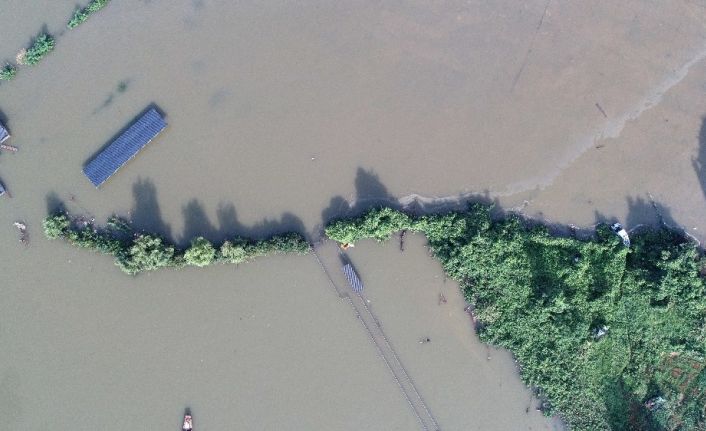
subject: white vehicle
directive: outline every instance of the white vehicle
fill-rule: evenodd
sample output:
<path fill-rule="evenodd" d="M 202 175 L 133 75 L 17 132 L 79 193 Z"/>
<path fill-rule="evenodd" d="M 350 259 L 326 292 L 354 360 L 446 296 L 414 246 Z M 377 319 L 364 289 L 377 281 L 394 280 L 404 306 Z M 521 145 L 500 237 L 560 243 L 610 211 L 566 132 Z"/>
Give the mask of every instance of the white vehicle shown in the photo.
<path fill-rule="evenodd" d="M 621 238 L 623 243 L 626 247 L 630 247 L 630 240 L 627 232 L 623 227 L 621 224 L 616 222 L 610 226 L 611 230 Z"/>

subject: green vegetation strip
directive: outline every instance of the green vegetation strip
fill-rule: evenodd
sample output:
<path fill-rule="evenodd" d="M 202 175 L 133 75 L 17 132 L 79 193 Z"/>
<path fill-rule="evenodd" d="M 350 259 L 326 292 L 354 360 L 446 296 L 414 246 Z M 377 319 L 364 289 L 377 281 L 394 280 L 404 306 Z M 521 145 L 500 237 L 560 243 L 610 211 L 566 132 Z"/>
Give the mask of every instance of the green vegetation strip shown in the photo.
<path fill-rule="evenodd" d="M 681 430 L 705 428 L 706 384 L 706 288 L 702 274 L 706 262 L 698 247 L 681 233 L 666 228 L 646 229 L 632 235 L 632 247 L 626 248 L 607 226 L 599 225 L 593 238 L 583 240 L 550 235 L 545 226 L 530 226 L 515 216 L 492 220 L 489 206 L 473 205 L 466 211 L 414 217 L 389 208 L 374 209 L 357 218 L 338 220 L 326 226 L 326 236 L 343 244 L 370 238 L 383 241 L 402 229 L 424 233 L 432 251 L 448 275 L 459 282 L 467 300 L 473 305 L 476 328 L 483 341 L 510 349 L 519 361 L 522 379 L 540 393 L 546 414 L 560 414 L 573 430 Z M 89 224 L 73 222 L 64 212 L 45 219 L 43 227 L 48 238 L 62 238 L 75 245 L 115 256 L 117 266 L 129 274 L 165 267 L 204 266 L 219 262 L 239 263 L 271 253 L 306 253 L 310 246 L 299 234 L 284 234 L 262 241 L 235 239 L 217 247 L 199 237 L 184 251 L 156 236 L 137 232 L 120 219 L 112 219 L 102 230 Z"/>
<path fill-rule="evenodd" d="M 524 382 L 536 388 L 546 401 L 545 412 L 561 414 L 573 430 L 648 430 L 705 429 L 706 377 L 704 358 L 706 351 L 706 291 L 702 274 L 705 261 L 696 245 L 680 233 L 664 228 L 643 231 L 632 235 L 633 244 L 628 250 L 607 226 L 598 226 L 594 238 L 587 240 L 551 236 L 544 226 L 527 226 L 519 217 L 511 216 L 501 220 L 491 220 L 489 207 L 474 205 L 465 211 L 414 218 L 389 208 L 371 210 L 359 218 L 335 221 L 326 228 L 327 236 L 342 243 L 353 243 L 364 238 L 387 239 L 395 232 L 405 229 L 425 234 L 435 257 L 441 262 L 446 273 L 459 282 L 466 298 L 473 305 L 478 332 L 483 341 L 507 348 L 517 357 Z"/>
<path fill-rule="evenodd" d="M 75 28 L 84 22 L 94 13 L 100 10 L 108 4 L 110 0 L 92 0 L 86 7 L 82 8 L 78 8 L 75 12 L 73 16 L 67 24 L 67 27 L 71 29 Z"/>
<path fill-rule="evenodd" d="M 204 267 L 216 263 L 226 263 L 239 264 L 257 257 L 280 253 L 306 254 L 310 249 L 310 245 L 300 234 L 292 233 L 276 235 L 264 240 L 250 240 L 242 238 L 235 238 L 225 242 L 218 247 L 202 237 L 195 238 L 186 250 L 182 250 L 160 237 L 155 235 L 135 231 L 126 221 L 115 217 L 110 219 L 105 228 L 98 228 L 89 223 L 73 220 L 68 214 L 61 212 L 47 217 L 43 223 L 45 235 L 50 239 L 63 238 L 73 245 L 114 256 L 116 265 L 125 272 L 132 275 L 145 271 L 168 267 L 177 268 L 188 266 Z"/>

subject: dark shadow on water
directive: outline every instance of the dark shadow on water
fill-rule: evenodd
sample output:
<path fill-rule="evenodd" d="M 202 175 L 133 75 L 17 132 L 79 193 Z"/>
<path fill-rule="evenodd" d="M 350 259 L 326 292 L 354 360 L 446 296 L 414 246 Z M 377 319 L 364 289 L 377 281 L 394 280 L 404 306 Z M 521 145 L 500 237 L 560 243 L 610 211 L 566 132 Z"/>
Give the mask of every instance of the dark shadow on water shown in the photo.
<path fill-rule="evenodd" d="M 182 208 L 182 212 L 184 219 L 184 228 L 180 242 L 183 243 L 187 243 L 192 239 L 196 237 L 201 236 L 213 242 L 217 240 L 217 229 L 211 223 L 201 203 L 197 199 L 192 199 Z"/>
<path fill-rule="evenodd" d="M 618 222 L 622 224 L 630 233 L 636 233 L 639 229 L 646 228 L 654 229 L 663 227 L 684 233 L 683 227 L 675 221 L 668 207 L 651 199 L 649 195 L 647 197 L 635 196 L 626 196 L 628 211 L 624 221 L 614 216 L 608 216 L 598 211 L 594 211 L 594 215 L 595 223 L 611 224 Z M 586 228 L 582 229 L 584 233 L 588 231 Z M 591 228 L 590 233 L 594 232 Z"/>
<path fill-rule="evenodd" d="M 355 200 L 351 203 L 342 196 L 336 196 L 331 199 L 328 206 L 322 212 L 322 220 L 323 226 L 336 219 L 358 216 L 370 209 L 386 206 L 417 216 L 431 213 L 465 209 L 468 203 L 480 203 L 494 206 L 493 216 L 500 216 L 502 212 L 497 204 L 497 199 L 492 199 L 487 191 L 482 194 L 475 195 L 446 202 L 423 202 L 417 199 L 402 203 L 388 191 L 387 187 L 381 182 L 378 175 L 373 171 L 359 167 L 356 172 L 355 183 Z M 313 236 L 320 237 L 321 232 L 315 232 Z"/>
<path fill-rule="evenodd" d="M 166 239 L 173 240 L 170 227 L 163 221 L 157 198 L 157 191 L 153 182 L 148 179 L 139 179 L 132 187 L 134 202 L 133 208 L 130 214 L 130 219 L 134 227 L 138 230 L 153 233 L 161 236 Z"/>
<path fill-rule="evenodd" d="M 236 237 L 242 237 L 252 239 L 263 239 L 279 233 L 296 232 L 306 236 L 306 230 L 302 220 L 293 214 L 287 212 L 282 215 L 279 220 L 266 218 L 253 225 L 245 225 L 239 222 L 235 206 L 230 203 L 221 204 L 217 209 L 217 227 L 211 222 L 202 204 L 197 199 L 192 199 L 183 207 L 182 211 L 184 218 L 184 231 L 177 244 L 183 247 L 189 244 L 192 239 L 201 236 L 214 243 L 221 243 L 226 240 Z"/>
<path fill-rule="evenodd" d="M 57 193 L 52 191 L 52 192 L 48 193 L 46 197 L 47 211 L 48 214 L 54 214 L 60 212 L 66 212 L 66 207 L 63 201 L 59 197 Z"/>
<path fill-rule="evenodd" d="M 595 224 L 611 224 L 617 222 L 619 222 L 618 218 L 614 216 L 610 216 L 610 217 L 597 210 L 594 210 L 594 216 Z"/>
<path fill-rule="evenodd" d="M 354 203 L 348 202 L 343 196 L 336 196 L 331 199 L 328 207 L 323 210 L 322 214 L 322 218 L 324 225 L 330 221 L 337 218 L 356 216 L 371 208 L 386 206 L 390 206 L 396 209 L 401 209 L 397 199 L 391 194 L 380 180 L 377 174 L 371 170 L 367 170 L 360 167 L 357 170 L 355 180 L 355 188 L 356 194 Z"/>
<path fill-rule="evenodd" d="M 371 170 L 366 170 L 359 167 L 357 170 L 355 180 L 355 186 L 357 202 L 365 202 L 369 205 L 383 205 L 397 200 L 389 192 L 387 188 L 380 180 L 378 175 Z"/>
<path fill-rule="evenodd" d="M 116 96 L 117 96 L 127 91 L 128 88 L 131 81 L 130 79 L 121 80 L 117 85 L 115 92 L 111 92 L 106 98 L 102 104 L 91 113 L 94 115 L 96 115 L 104 109 L 112 105 L 115 100 Z"/>
<path fill-rule="evenodd" d="M 677 227 L 678 225 L 674 220 L 669 209 L 663 205 L 653 201 L 642 197 L 635 197 L 627 196 L 628 209 L 628 213 L 626 217 L 625 224 L 629 230 L 641 224 L 655 227 L 664 226 Z"/>
<path fill-rule="evenodd" d="M 706 198 L 706 116 L 702 120 L 701 126 L 698 137 L 699 147 L 697 158 L 692 158 L 692 165 L 699 181 L 704 198 Z"/>

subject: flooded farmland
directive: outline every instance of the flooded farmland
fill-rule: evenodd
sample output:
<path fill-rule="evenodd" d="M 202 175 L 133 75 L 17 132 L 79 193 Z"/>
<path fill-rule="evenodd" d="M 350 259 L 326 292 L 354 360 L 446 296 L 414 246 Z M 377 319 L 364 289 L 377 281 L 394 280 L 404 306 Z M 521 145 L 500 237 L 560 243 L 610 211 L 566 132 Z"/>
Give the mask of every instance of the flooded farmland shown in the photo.
<path fill-rule="evenodd" d="M 10 129 L 17 154 L 0 152 L 0 179 L 13 196 L 0 199 L 0 276 L 3 298 L 0 304 L 0 398 L 6 424 L 14 429 L 177 429 L 185 406 L 192 408 L 198 430 L 259 429 L 413 430 L 420 425 L 354 312 L 341 298 L 312 256 L 266 258 L 237 268 L 225 266 L 125 276 L 106 258 L 43 239 L 40 220 L 59 204 L 102 221 L 114 212 L 130 218 L 135 225 L 183 244 L 198 234 L 217 241 L 235 234 L 257 236 L 294 229 L 315 236 L 325 221 L 377 202 L 477 195 L 497 201 L 500 207 L 560 223 L 590 226 L 599 220 L 618 219 L 631 227 L 661 219 L 706 239 L 705 148 L 706 4 L 698 1 L 605 3 L 536 1 L 458 2 L 262 2 L 126 0 L 112 3 L 75 30 L 64 31 L 76 2 L 0 0 L 0 60 L 10 61 L 42 29 L 57 36 L 56 50 L 35 67 L 21 67 L 14 81 L 0 83 L 0 120 Z M 441 429 L 561 429 L 560 421 L 540 415 L 509 354 L 480 344 L 474 334 L 460 294 L 415 235 L 403 254 L 393 242 L 383 245 L 365 242 L 349 253 L 364 280 L 370 306 Z M 151 103 L 165 113 L 169 128 L 98 191 L 80 172 L 85 162 Z M 27 222 L 31 245 L 21 245 L 13 221 Z"/>

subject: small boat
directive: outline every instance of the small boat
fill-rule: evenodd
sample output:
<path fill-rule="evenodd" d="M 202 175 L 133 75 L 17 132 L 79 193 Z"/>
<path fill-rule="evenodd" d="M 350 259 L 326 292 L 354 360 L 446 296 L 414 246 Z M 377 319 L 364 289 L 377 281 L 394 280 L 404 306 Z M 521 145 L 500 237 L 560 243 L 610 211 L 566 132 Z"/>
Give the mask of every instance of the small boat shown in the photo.
<path fill-rule="evenodd" d="M 3 184 L 1 182 L 0 185 L 0 196 L 4 195 L 6 192 L 6 190 Z"/>
<path fill-rule="evenodd" d="M 189 414 L 185 414 L 184 417 L 182 429 L 184 431 L 192 431 L 193 429 L 192 420 L 192 416 Z"/>
<path fill-rule="evenodd" d="M 630 247 L 630 240 L 627 232 L 623 227 L 621 224 L 616 222 L 610 226 L 611 230 L 622 239 L 623 244 L 627 247 Z"/>

